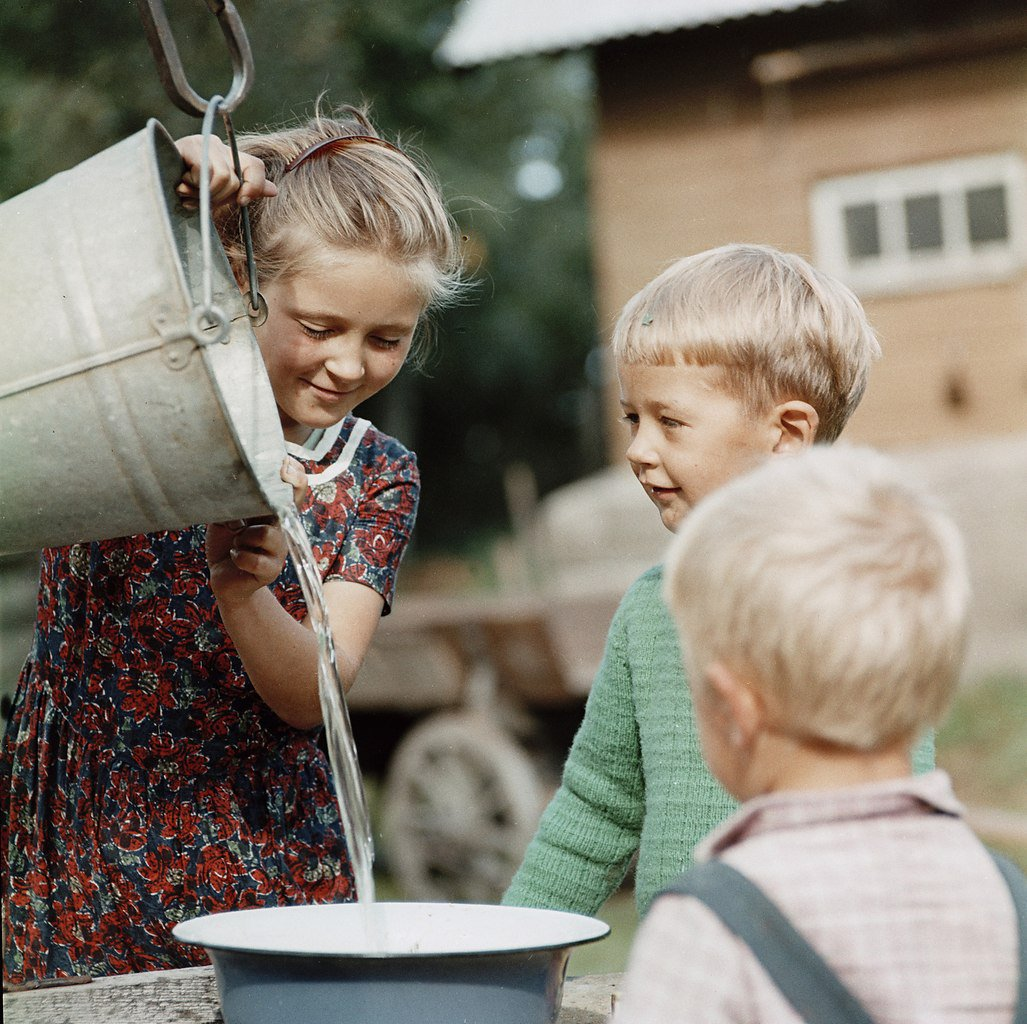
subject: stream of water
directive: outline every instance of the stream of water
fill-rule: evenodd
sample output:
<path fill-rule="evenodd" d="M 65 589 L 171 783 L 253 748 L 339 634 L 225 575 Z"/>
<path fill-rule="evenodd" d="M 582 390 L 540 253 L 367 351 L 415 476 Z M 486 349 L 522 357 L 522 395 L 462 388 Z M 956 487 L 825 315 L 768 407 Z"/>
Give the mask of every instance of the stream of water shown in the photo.
<path fill-rule="evenodd" d="M 373 870 L 374 847 L 365 792 L 359 767 L 343 685 L 339 674 L 322 585 L 305 528 L 296 509 L 286 505 L 278 511 L 318 643 L 319 653 L 318 685 L 327 744 L 341 818 L 349 850 L 359 902 L 365 907 L 365 925 L 370 939 L 377 930 L 371 926 L 375 896 Z"/>

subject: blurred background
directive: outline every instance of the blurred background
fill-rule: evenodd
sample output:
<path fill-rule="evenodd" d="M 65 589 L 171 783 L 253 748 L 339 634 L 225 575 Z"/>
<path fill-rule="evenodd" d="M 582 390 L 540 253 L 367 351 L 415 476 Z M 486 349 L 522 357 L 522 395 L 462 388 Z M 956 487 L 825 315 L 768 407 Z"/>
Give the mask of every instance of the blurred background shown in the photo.
<path fill-rule="evenodd" d="M 382 133 L 434 164 L 464 234 L 467 266 L 477 286 L 468 301 L 438 317 L 436 349 L 424 370 L 410 370 L 361 413 L 417 451 L 425 484 L 415 542 L 403 566 L 395 612 L 387 619 L 351 699 L 354 729 L 375 805 L 384 886 L 407 898 L 493 899 L 502 891 L 556 781 L 617 601 L 637 573 L 658 560 L 667 537 L 621 460 L 623 440 L 604 343 L 621 304 L 675 257 L 730 241 L 759 241 L 802 253 L 849 283 L 862 298 L 886 351 L 847 436 L 886 448 L 943 496 L 966 533 L 977 594 L 973 639 L 960 701 L 939 740 L 939 762 L 951 771 L 981 833 L 1027 863 L 1027 123 L 1027 14 L 1015 0 L 624 0 L 339 0 L 324 2 L 237 0 L 257 65 L 254 89 L 233 117 L 239 131 L 303 117 L 321 93 L 332 103 L 367 103 Z M 174 136 L 199 129 L 164 96 L 135 6 L 122 0 L 40 0 L 0 7 L 0 202 L 159 119 Z M 222 35 L 203 0 L 167 0 L 166 8 L 190 82 L 203 95 L 227 91 L 231 71 Z M 0 674 L 9 696 L 31 633 L 34 555 L 0 560 Z M 578 969 L 617 969 L 623 949 L 611 940 L 575 954 Z M 634 925 L 629 894 L 607 907 L 624 938 Z"/>

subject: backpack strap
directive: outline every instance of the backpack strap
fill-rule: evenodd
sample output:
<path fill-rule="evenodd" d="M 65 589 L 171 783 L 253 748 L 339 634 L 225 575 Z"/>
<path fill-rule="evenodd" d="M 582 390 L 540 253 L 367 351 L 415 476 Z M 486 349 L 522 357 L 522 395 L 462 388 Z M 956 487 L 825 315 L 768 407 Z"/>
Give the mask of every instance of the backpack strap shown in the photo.
<path fill-rule="evenodd" d="M 1008 886 L 1012 896 L 1018 922 L 1019 944 L 1019 980 L 1015 1013 L 1012 1024 L 1027 1024 L 1027 880 L 1019 868 L 1006 858 L 989 849 L 990 854 Z"/>
<path fill-rule="evenodd" d="M 675 893 L 693 896 L 708 906 L 734 934 L 748 945 L 777 987 L 807 1024 L 874 1024 L 862 1005 L 813 948 L 795 929 L 778 907 L 748 878 L 722 861 L 713 860 L 694 867 L 673 882 L 659 894 Z"/>
<path fill-rule="evenodd" d="M 670 893 L 694 896 L 710 908 L 735 935 L 747 944 L 781 992 L 808 1024 L 874 1024 L 865 1009 L 822 958 L 796 930 L 777 906 L 747 877 L 722 861 L 714 860 L 694 867 L 666 887 L 658 896 Z M 1010 891 L 1016 913 L 1019 941 L 1019 981 L 1012 1024 L 1027 1024 L 1027 880 L 1019 868 L 1006 858 L 988 849 Z"/>

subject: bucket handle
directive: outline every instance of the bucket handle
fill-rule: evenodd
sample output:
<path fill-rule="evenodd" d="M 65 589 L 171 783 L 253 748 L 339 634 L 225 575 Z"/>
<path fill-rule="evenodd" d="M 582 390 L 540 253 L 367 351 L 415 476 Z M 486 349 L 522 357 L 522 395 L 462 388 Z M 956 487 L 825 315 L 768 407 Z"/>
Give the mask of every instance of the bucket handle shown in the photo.
<path fill-rule="evenodd" d="M 137 5 L 162 84 L 169 98 L 179 109 L 192 116 L 203 117 L 209 103 L 189 85 L 177 48 L 162 0 L 137 0 Z M 205 0 L 208 7 L 216 17 L 229 49 L 233 70 L 233 80 L 231 88 L 221 103 L 222 112 L 234 111 L 248 94 L 253 82 L 254 68 L 252 54 L 242 21 L 231 0 Z"/>
<path fill-rule="evenodd" d="M 227 340 L 229 320 L 223 310 L 213 304 L 213 276 L 212 223 L 210 213 L 210 141 L 213 131 L 213 119 L 224 102 L 223 98 L 215 95 L 207 102 L 202 124 L 199 202 L 199 215 L 201 242 L 201 304 L 194 307 L 190 321 L 190 333 L 199 341 L 203 336 L 204 326 L 215 328 L 214 341 Z"/>
<path fill-rule="evenodd" d="M 194 310 L 194 334 L 204 318 L 216 324 L 221 321 L 227 330 L 227 321 L 222 312 L 213 305 L 210 199 L 209 145 L 213 131 L 213 121 L 216 114 L 221 111 L 233 158 L 236 176 L 242 181 L 242 174 L 238 149 L 230 116 L 223 108 L 224 99 L 216 94 L 207 103 L 201 130 L 201 154 L 199 200 L 203 278 L 203 306 Z M 259 293 L 251 230 L 247 207 L 241 207 L 240 211 L 249 281 L 247 312 L 254 327 L 262 325 L 267 318 L 268 310 L 264 297 Z"/>

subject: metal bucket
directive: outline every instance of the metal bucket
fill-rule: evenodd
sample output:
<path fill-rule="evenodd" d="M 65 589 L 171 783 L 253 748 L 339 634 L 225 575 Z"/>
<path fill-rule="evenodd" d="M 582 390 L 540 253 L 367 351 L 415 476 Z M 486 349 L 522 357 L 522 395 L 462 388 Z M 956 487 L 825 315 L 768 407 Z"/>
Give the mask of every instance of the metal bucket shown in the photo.
<path fill-rule="evenodd" d="M 175 194 L 183 163 L 168 133 L 153 119 L 144 130 L 0 206 L 0 292 L 5 307 L 0 322 L 0 552 L 13 552 L 267 514 L 291 501 L 291 489 L 278 476 L 286 452 L 277 409 L 242 296 L 216 237 L 207 271 L 214 304 L 223 315 L 220 325 L 201 315 L 204 274 L 199 213 L 182 209 Z"/>
<path fill-rule="evenodd" d="M 180 941 L 204 946 L 213 962 L 224 1024 L 279 1024 L 287 1020 L 308 1024 L 552 1024 L 558 1017 L 568 959 L 573 947 L 605 937 L 610 927 L 598 919 L 560 911 L 476 904 L 412 903 L 351 903 L 244 910 L 211 915 L 175 925 L 174 934 Z"/>

